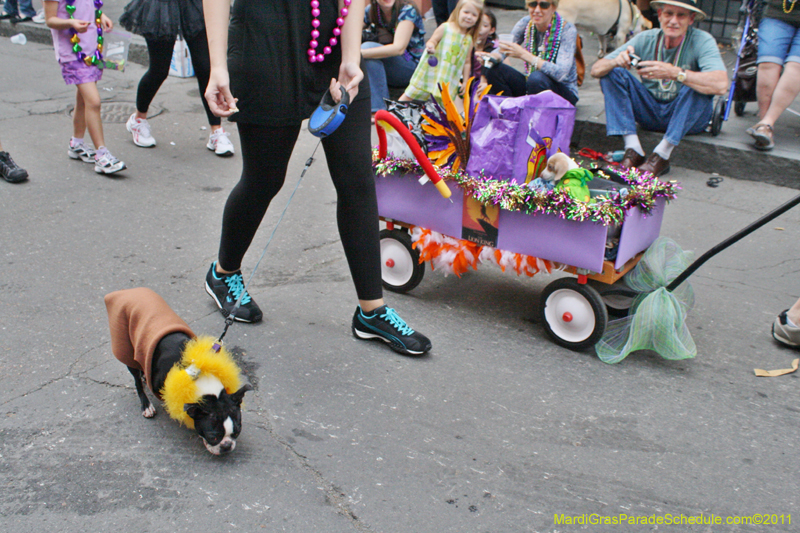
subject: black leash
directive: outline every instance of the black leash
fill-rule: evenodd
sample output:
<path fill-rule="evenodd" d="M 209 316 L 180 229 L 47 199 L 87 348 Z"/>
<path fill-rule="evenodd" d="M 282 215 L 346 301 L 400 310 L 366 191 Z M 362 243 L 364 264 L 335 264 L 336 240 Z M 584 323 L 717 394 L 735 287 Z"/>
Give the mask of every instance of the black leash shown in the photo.
<path fill-rule="evenodd" d="M 800 204 L 800 195 L 799 195 L 765 215 L 714 247 L 692 263 L 677 277 L 666 288 L 669 292 L 673 292 L 677 287 L 709 259 L 730 246 L 766 224 L 792 208 Z"/>
<path fill-rule="evenodd" d="M 238 309 L 244 296 L 247 292 L 247 288 L 250 284 L 257 269 L 261 261 L 264 257 L 268 247 L 274 236 L 306 172 L 314 161 L 314 155 L 322 141 L 321 137 L 308 160 L 307 160 L 293 191 L 290 196 L 265 246 L 260 257 L 252 271 L 232 310 L 225 319 L 225 324 L 224 329 L 217 341 L 217 345 L 221 343 L 229 328 L 234 322 L 235 313 Z"/>
<path fill-rule="evenodd" d="M 617 19 L 612 26 L 605 35 L 616 35 L 621 18 L 623 7 L 623 0 L 619 0 L 619 10 Z M 629 8 L 631 12 L 631 25 L 633 29 L 634 23 L 634 13 L 633 11 L 632 0 L 628 0 Z"/>

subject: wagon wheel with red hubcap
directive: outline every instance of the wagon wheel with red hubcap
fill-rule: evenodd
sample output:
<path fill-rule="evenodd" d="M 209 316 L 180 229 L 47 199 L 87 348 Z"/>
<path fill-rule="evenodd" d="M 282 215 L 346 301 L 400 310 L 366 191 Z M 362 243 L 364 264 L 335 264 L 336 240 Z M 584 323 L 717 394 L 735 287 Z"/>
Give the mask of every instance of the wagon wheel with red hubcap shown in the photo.
<path fill-rule="evenodd" d="M 607 309 L 599 293 L 591 286 L 579 283 L 575 278 L 560 278 L 546 286 L 541 296 L 539 307 L 541 321 L 548 335 L 558 344 L 572 350 L 581 350 L 595 345 L 603 335 L 608 321 Z"/>
<path fill-rule="evenodd" d="M 385 229 L 380 231 L 381 273 L 383 285 L 386 289 L 394 292 L 405 293 L 415 288 L 422 281 L 425 271 L 424 264 L 419 264 L 419 252 L 413 248 L 410 235 L 405 231 L 398 229 Z"/>

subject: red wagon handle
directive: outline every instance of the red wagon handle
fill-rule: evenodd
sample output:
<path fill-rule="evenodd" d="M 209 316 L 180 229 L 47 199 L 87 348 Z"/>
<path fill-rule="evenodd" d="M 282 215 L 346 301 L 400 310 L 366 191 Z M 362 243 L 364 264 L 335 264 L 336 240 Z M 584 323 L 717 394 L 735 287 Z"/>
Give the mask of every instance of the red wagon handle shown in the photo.
<path fill-rule="evenodd" d="M 378 110 L 375 115 L 375 123 L 379 139 L 379 158 L 384 159 L 387 154 L 387 142 L 385 129 L 382 123 L 385 123 L 395 129 L 407 144 L 418 162 L 427 176 L 444 198 L 450 198 L 451 192 L 415 139 L 413 135 L 407 127 L 394 115 L 385 110 Z"/>

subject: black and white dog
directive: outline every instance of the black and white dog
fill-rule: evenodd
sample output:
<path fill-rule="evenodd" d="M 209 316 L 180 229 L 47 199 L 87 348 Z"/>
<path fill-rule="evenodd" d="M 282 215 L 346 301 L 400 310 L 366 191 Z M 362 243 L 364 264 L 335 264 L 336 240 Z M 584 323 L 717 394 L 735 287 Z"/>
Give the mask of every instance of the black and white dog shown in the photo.
<path fill-rule="evenodd" d="M 190 328 L 166 303 L 162 298 L 150 289 L 138 288 L 112 292 L 105 297 L 111 335 L 112 350 L 116 358 L 126 365 L 133 376 L 144 418 L 153 418 L 157 412 L 144 390 L 144 384 L 161 400 L 171 417 L 195 430 L 210 453 L 218 455 L 232 451 L 241 430 L 241 405 L 245 392 L 253 390 L 249 384 L 241 385 L 241 372 L 227 351 L 208 337 L 196 338 Z"/>

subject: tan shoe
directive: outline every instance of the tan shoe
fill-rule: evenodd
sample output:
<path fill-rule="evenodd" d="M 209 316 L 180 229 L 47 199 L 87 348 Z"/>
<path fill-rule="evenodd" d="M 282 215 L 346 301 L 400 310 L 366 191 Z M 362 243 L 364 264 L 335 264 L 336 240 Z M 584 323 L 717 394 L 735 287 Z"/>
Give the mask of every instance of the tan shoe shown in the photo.
<path fill-rule="evenodd" d="M 668 173 L 670 169 L 670 164 L 668 159 L 664 159 L 656 153 L 653 153 L 647 158 L 643 164 L 638 167 L 641 172 L 651 172 L 654 176 L 659 177 Z"/>
<path fill-rule="evenodd" d="M 774 149 L 773 130 L 771 125 L 760 123 L 746 130 L 746 131 L 755 141 L 755 148 L 762 151 L 768 151 Z"/>
<path fill-rule="evenodd" d="M 787 320 L 787 310 L 780 313 L 774 322 L 772 330 L 773 337 L 778 341 L 788 346 L 800 348 L 800 328 L 790 325 Z"/>

